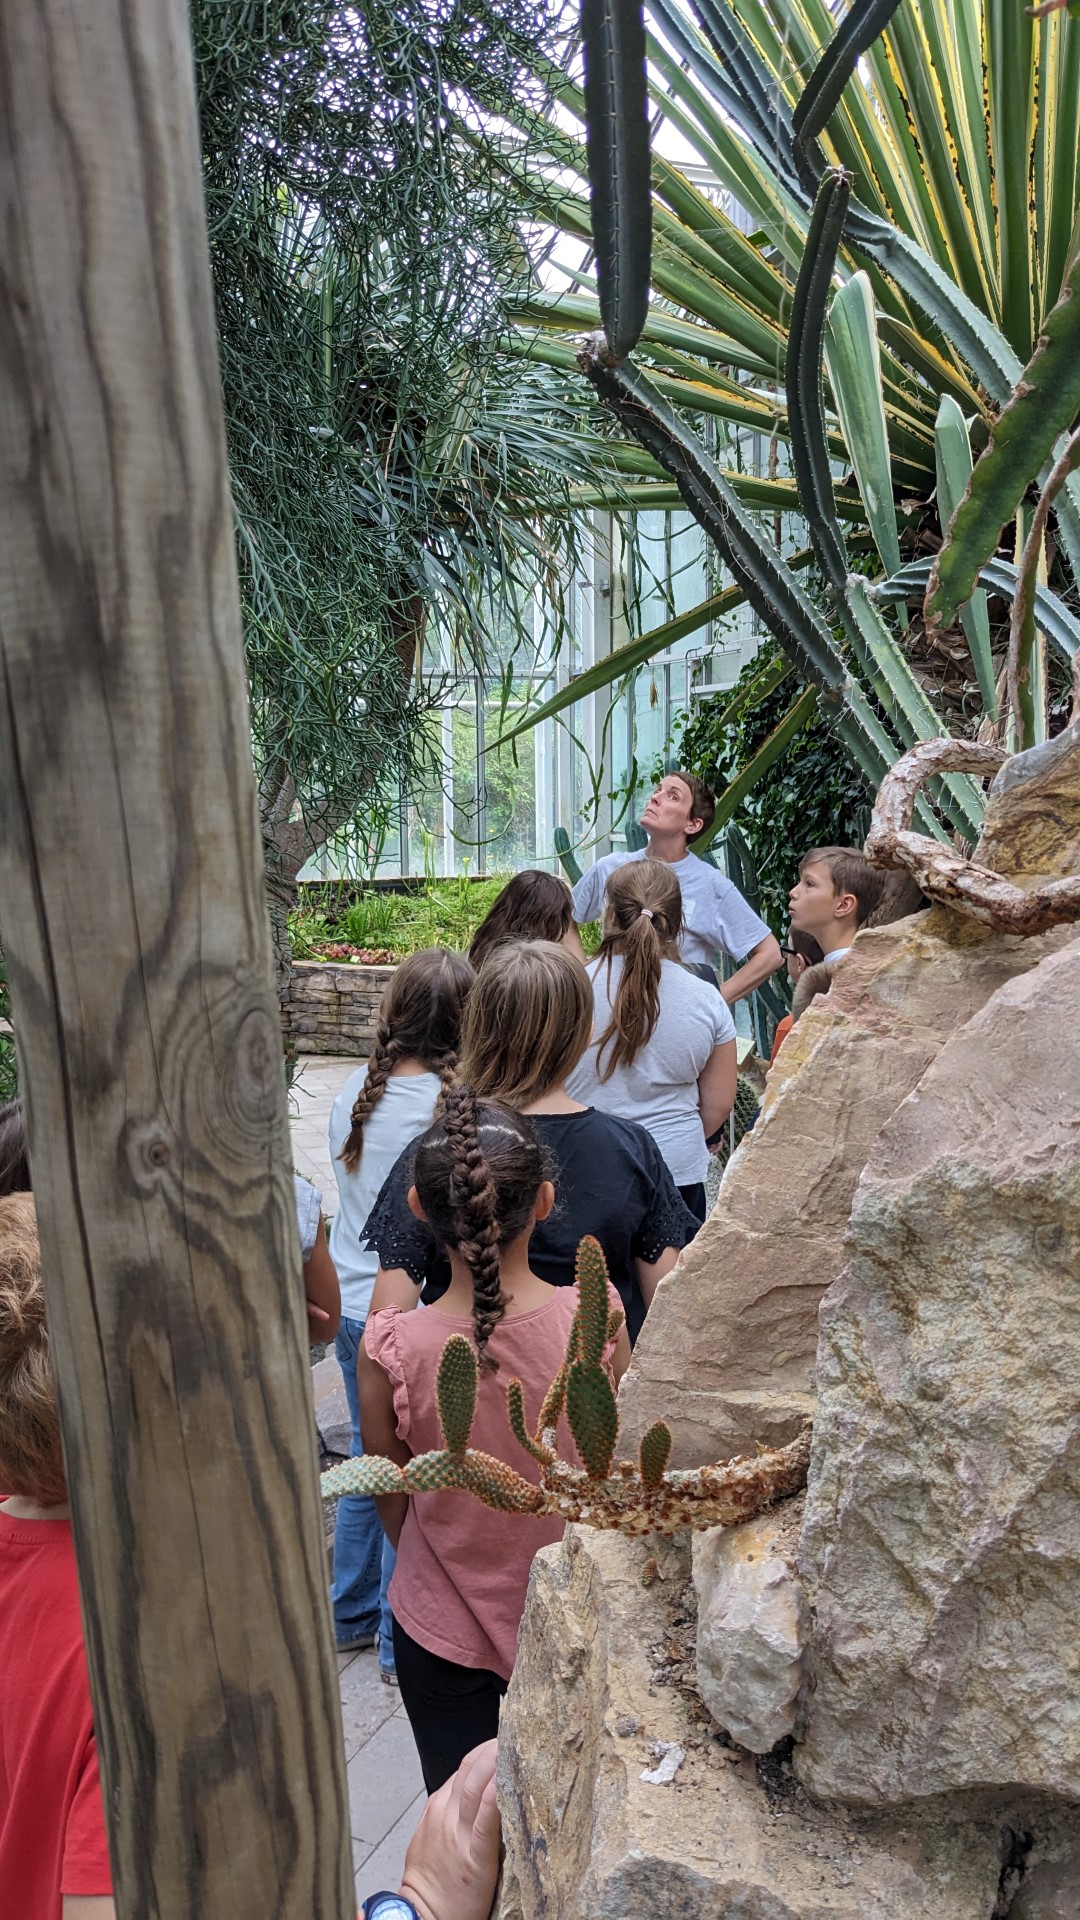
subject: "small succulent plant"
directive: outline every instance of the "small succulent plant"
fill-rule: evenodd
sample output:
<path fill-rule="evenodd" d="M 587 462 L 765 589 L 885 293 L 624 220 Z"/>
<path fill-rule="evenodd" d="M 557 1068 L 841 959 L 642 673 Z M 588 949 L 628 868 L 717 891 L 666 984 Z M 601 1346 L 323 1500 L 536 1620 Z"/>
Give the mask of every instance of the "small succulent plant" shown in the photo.
<path fill-rule="evenodd" d="M 528 1432 L 521 1381 L 513 1378 L 507 1385 L 508 1424 L 515 1440 L 539 1467 L 539 1482 L 530 1481 L 501 1459 L 469 1446 L 478 1388 L 477 1358 L 471 1343 L 459 1333 L 449 1337 L 440 1359 L 435 1388 L 444 1448 L 414 1456 L 403 1468 L 385 1457 L 367 1455 L 349 1460 L 322 1474 L 322 1497 L 467 1490 L 491 1508 L 509 1513 L 548 1514 L 630 1534 L 738 1524 L 804 1485 L 810 1455 L 810 1423 L 787 1446 L 751 1457 L 684 1471 L 667 1471 L 673 1438 L 665 1422 L 656 1422 L 641 1438 L 637 1463 L 615 1459 L 619 1425 L 616 1396 L 602 1357 L 622 1324 L 622 1314 L 610 1311 L 606 1264 L 599 1242 L 587 1236 L 579 1245 L 575 1269 L 579 1296 L 564 1363 L 545 1394 L 535 1434 Z M 557 1452 L 557 1427 L 564 1410 L 582 1466 L 561 1459 Z"/>

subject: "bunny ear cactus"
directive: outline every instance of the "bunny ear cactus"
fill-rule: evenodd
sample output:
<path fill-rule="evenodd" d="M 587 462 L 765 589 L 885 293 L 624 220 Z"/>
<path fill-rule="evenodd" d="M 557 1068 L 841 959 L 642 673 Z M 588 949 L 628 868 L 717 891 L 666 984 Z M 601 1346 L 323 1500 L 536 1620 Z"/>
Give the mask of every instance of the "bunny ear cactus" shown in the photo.
<path fill-rule="evenodd" d="M 587 1235 L 579 1244 L 575 1266 L 579 1300 L 576 1316 L 576 1357 L 569 1365 L 566 1387 L 567 1416 L 577 1449 L 592 1480 L 603 1480 L 609 1471 L 618 1435 L 618 1417 L 613 1386 L 602 1364 L 609 1320 L 608 1279 L 603 1252 L 597 1240 Z"/>
<path fill-rule="evenodd" d="M 494 1510 L 510 1514 L 545 1514 L 634 1535 L 740 1523 L 805 1485 L 810 1453 L 810 1423 L 787 1446 L 745 1459 L 683 1471 L 667 1471 L 673 1439 L 666 1423 L 656 1422 L 641 1440 L 638 1468 L 623 1460 L 612 1469 L 619 1428 L 616 1396 L 602 1360 L 606 1343 L 617 1333 L 623 1316 L 609 1311 L 606 1263 L 597 1241 L 586 1238 L 578 1248 L 578 1300 L 563 1365 L 545 1394 L 535 1435 L 528 1432 L 522 1383 L 514 1378 L 506 1387 L 509 1431 L 539 1469 L 538 1481 L 527 1480 L 502 1460 L 467 1445 L 479 1390 L 475 1353 L 462 1335 L 452 1336 L 441 1355 L 436 1392 L 446 1448 L 414 1456 L 403 1469 L 388 1459 L 367 1455 L 346 1461 L 321 1476 L 324 1499 L 346 1494 L 385 1495 L 466 1491 Z M 583 1467 L 559 1458 L 553 1444 L 564 1405 Z"/>
<path fill-rule="evenodd" d="M 672 1436 L 670 1430 L 664 1422 L 656 1422 L 643 1435 L 639 1449 L 639 1467 L 642 1483 L 650 1491 L 654 1491 L 661 1486 L 672 1447 Z"/>
<path fill-rule="evenodd" d="M 475 1349 L 463 1335 L 455 1334 L 446 1343 L 439 1362 L 436 1385 L 436 1397 L 441 1429 L 446 1447 L 452 1452 L 462 1452 L 467 1448 L 476 1405 L 478 1382 L 478 1365 Z"/>

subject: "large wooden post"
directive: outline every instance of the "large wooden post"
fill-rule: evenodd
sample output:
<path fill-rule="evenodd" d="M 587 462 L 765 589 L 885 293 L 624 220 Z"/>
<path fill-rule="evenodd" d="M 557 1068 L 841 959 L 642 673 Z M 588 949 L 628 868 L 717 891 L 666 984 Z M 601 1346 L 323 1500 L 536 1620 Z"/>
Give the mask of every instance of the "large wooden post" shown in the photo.
<path fill-rule="evenodd" d="M 0 906 L 24 1083 L 119 1912 L 127 1920 L 342 1920 L 353 1912 L 343 1756 L 316 1487 L 311 1404 L 279 1038 L 263 894 L 187 17 L 183 0 L 3 0 L 0 30 Z"/>

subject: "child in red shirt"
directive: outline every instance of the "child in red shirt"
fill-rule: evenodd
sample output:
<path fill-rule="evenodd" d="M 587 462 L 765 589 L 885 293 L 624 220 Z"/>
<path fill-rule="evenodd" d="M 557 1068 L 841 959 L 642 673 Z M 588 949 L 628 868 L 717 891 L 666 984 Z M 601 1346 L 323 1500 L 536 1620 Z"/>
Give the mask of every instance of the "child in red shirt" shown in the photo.
<path fill-rule="evenodd" d="M 21 1920 L 114 1920 L 110 1871 L 56 1402 L 50 1364 L 34 1207 L 29 1192 L 0 1199 L 0 1486 L 8 1495 L 0 1500 L 0 1902 L 4 1915 Z"/>

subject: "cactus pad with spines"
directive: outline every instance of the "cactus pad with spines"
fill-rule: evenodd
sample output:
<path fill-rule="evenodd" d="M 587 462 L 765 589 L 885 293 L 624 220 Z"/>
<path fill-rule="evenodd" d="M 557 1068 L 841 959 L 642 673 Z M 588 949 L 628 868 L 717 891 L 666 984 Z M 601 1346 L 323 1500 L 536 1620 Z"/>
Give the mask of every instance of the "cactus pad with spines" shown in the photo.
<path fill-rule="evenodd" d="M 509 1422 L 515 1438 L 528 1453 L 541 1464 L 547 1464 L 553 1456 L 549 1448 L 529 1435 L 527 1428 L 522 1382 L 518 1379 L 512 1379 L 507 1386 L 507 1405 Z M 543 1432 L 543 1414 L 539 1431 Z"/>
<path fill-rule="evenodd" d="M 567 1383 L 567 1416 L 576 1446 L 590 1478 L 602 1481 L 609 1472 L 618 1436 L 618 1416 L 615 1397 L 609 1377 L 602 1366 L 587 1366 L 577 1363 L 569 1371 Z"/>
<path fill-rule="evenodd" d="M 478 1385 L 478 1363 L 475 1349 L 463 1335 L 455 1334 L 450 1337 L 443 1349 L 437 1370 L 436 1395 L 440 1423 L 446 1447 L 452 1452 L 460 1452 L 467 1447 L 475 1411 Z"/>
<path fill-rule="evenodd" d="M 608 1280 L 605 1258 L 599 1242 L 593 1236 L 585 1236 L 578 1245 L 575 1270 L 579 1298 L 576 1318 L 578 1323 L 578 1350 L 582 1363 L 590 1370 L 601 1366 L 606 1341 L 609 1316 Z"/>
<path fill-rule="evenodd" d="M 652 1492 L 661 1485 L 672 1447 L 672 1438 L 670 1430 L 664 1422 L 658 1421 L 646 1431 L 641 1440 L 639 1450 L 639 1462 L 640 1476 L 644 1486 Z"/>
<path fill-rule="evenodd" d="M 321 1477 L 321 1493 L 324 1500 L 361 1492 L 370 1496 L 405 1492 L 401 1467 L 386 1457 L 367 1455 L 346 1460 L 324 1472 Z M 363 1484 L 358 1486 L 356 1471 L 357 1467 L 363 1467 Z"/>
<path fill-rule="evenodd" d="M 545 1504 L 543 1488 L 526 1480 L 501 1460 L 485 1453 L 470 1450 L 465 1457 L 462 1468 L 461 1485 L 490 1507 L 507 1513 L 526 1513 L 541 1510 Z"/>
<path fill-rule="evenodd" d="M 548 1432 L 556 1429 L 564 1408 L 565 1403 L 568 1362 L 564 1361 L 563 1365 L 549 1387 L 543 1401 L 536 1435 L 541 1439 Z M 574 1330 L 572 1326 L 568 1351 L 568 1359 L 574 1338 Z"/>
<path fill-rule="evenodd" d="M 450 1337 L 438 1370 L 440 1418 L 448 1447 L 413 1457 L 402 1470 L 389 1460 L 369 1455 L 345 1461 L 321 1476 L 324 1498 L 345 1494 L 386 1495 L 464 1489 L 490 1507 L 505 1514 L 545 1514 L 634 1535 L 740 1524 L 805 1485 L 811 1446 L 810 1422 L 786 1447 L 685 1472 L 666 1470 L 672 1442 L 669 1429 L 659 1421 L 642 1437 L 638 1465 L 622 1460 L 612 1467 L 618 1435 L 618 1409 L 611 1382 L 600 1361 L 613 1332 L 602 1251 L 592 1240 L 580 1244 L 578 1262 L 579 1298 L 562 1367 L 545 1394 L 536 1435 L 528 1435 L 521 1383 L 513 1380 L 506 1391 L 510 1432 L 539 1465 L 539 1483 L 528 1480 L 499 1458 L 467 1447 L 477 1393 L 476 1355 L 461 1334 Z M 556 1430 L 564 1405 L 584 1468 L 560 1459 L 543 1441 Z"/>
<path fill-rule="evenodd" d="M 465 1457 L 464 1453 L 433 1450 L 412 1457 L 402 1470 L 403 1490 L 409 1492 L 431 1492 L 461 1486 L 462 1464 Z"/>

